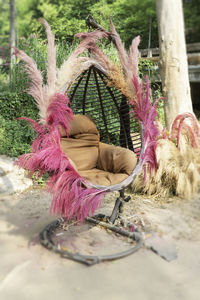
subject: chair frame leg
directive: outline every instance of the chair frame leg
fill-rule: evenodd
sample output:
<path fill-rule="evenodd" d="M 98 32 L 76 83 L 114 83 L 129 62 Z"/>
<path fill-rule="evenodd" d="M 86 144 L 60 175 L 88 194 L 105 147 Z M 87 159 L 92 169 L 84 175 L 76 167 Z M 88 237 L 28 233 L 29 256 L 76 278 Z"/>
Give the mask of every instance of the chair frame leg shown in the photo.
<path fill-rule="evenodd" d="M 113 224 L 115 223 L 116 219 L 120 217 L 120 213 L 121 214 L 123 213 L 123 209 L 124 201 L 127 202 L 132 198 L 130 197 L 131 196 L 125 197 L 124 190 L 123 188 L 120 192 L 120 197 L 117 198 L 115 204 L 115 205 L 112 212 L 110 217 L 109 218 L 110 222 Z"/>

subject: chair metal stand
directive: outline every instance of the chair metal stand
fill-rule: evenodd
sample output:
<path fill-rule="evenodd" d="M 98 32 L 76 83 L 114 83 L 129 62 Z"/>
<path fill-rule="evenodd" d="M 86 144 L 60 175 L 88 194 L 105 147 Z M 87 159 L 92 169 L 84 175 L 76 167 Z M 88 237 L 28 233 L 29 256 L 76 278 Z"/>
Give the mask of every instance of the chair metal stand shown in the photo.
<path fill-rule="evenodd" d="M 111 215 L 109 219 L 110 219 L 110 222 L 114 224 L 115 220 L 118 218 L 119 218 L 120 214 L 124 213 L 123 212 L 123 209 L 124 201 L 127 202 L 132 198 L 130 196 L 126 197 L 125 198 L 124 189 L 123 189 L 119 191 L 120 193 L 120 197 L 117 198 L 115 204 L 114 208 Z"/>
<path fill-rule="evenodd" d="M 123 211 L 123 207 L 124 201 L 127 202 L 130 200 L 130 196 L 125 198 L 124 192 L 124 188 L 120 192 L 120 196 L 116 200 L 114 208 L 111 214 L 111 216 L 107 216 L 103 214 L 98 214 L 93 217 L 86 217 L 85 221 L 102 227 L 113 232 L 126 237 L 130 239 L 135 242 L 135 245 L 127 250 L 115 254 L 107 255 L 99 255 L 95 256 L 91 255 L 83 255 L 79 253 L 73 253 L 70 251 L 64 250 L 55 244 L 52 237 L 56 229 L 57 229 L 66 223 L 66 220 L 62 218 L 54 221 L 45 227 L 43 231 L 40 234 L 40 243 L 48 249 L 60 254 L 63 258 L 67 258 L 85 264 L 89 266 L 105 261 L 110 261 L 121 258 L 125 257 L 135 252 L 140 249 L 143 244 L 143 240 L 142 233 L 136 230 L 133 232 L 125 229 L 120 225 L 115 225 L 120 218 Z"/>

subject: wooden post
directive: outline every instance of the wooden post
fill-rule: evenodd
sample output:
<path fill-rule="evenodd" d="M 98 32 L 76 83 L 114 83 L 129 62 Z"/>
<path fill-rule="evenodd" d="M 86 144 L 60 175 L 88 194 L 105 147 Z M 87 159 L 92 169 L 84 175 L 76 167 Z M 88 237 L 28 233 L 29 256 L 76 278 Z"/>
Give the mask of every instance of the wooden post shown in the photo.
<path fill-rule="evenodd" d="M 184 25 L 182 5 L 182 0 L 156 0 L 156 6 L 158 23 L 160 55 L 160 66 L 163 92 L 165 99 L 165 116 L 167 128 L 169 131 L 173 121 L 178 114 L 186 112 L 193 112 L 190 90 L 187 57 L 184 30 Z"/>
<path fill-rule="evenodd" d="M 16 60 L 15 55 L 13 55 L 14 50 L 13 47 L 15 47 L 15 14 L 16 16 L 15 9 L 15 0 L 10 0 L 10 48 L 11 46 L 10 51 L 10 83 L 12 79 L 12 73 L 13 65 L 15 64 Z"/>

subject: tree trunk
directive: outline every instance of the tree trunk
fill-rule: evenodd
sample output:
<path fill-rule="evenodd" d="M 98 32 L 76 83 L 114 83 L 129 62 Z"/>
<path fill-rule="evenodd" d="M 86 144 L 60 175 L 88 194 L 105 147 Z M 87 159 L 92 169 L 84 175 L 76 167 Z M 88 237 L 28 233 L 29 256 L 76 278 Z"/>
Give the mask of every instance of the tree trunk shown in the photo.
<path fill-rule="evenodd" d="M 13 55 L 15 44 L 15 0 L 10 0 L 10 48 L 11 46 L 10 51 L 10 82 L 12 78 L 12 70 L 14 63 L 15 65 L 16 58 L 15 60 L 15 55 Z"/>
<path fill-rule="evenodd" d="M 184 30 L 184 25 L 182 4 L 182 0 L 156 0 L 156 6 L 158 23 L 160 55 L 160 64 L 163 92 L 165 99 L 165 117 L 167 129 L 169 130 L 173 121 L 178 114 L 186 112 L 193 112 L 190 90 L 187 57 Z"/>

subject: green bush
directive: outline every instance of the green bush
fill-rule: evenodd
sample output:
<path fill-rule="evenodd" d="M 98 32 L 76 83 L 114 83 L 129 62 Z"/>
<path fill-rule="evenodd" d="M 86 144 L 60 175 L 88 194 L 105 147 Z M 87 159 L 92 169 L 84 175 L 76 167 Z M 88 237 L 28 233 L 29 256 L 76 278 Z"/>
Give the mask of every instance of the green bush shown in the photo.
<path fill-rule="evenodd" d="M 25 117 L 32 118 L 36 120 L 38 119 L 38 110 L 35 103 L 33 98 L 26 93 L 8 92 L 3 92 L 1 93 L 0 94 L 0 105 L 1 109 L 0 114 L 5 120 L 13 120 L 20 117 Z"/>
<path fill-rule="evenodd" d="M 21 94 L 13 93 L 7 93 L 5 92 L 0 94 L 0 105 L 1 109 L 0 116 L 0 125 L 1 123 L 0 132 L 0 154 L 4 154 L 8 155 L 12 157 L 16 157 L 22 154 L 30 151 L 30 145 L 35 135 L 33 130 L 27 121 L 21 120 L 15 120 L 22 116 L 31 118 L 37 120 L 38 118 L 38 110 L 32 98 L 25 93 L 19 93 Z"/>
<path fill-rule="evenodd" d="M 30 151 L 30 144 L 33 138 L 34 138 L 34 134 L 33 130 L 28 123 L 24 121 L 12 120 L 8 120 L 4 119 L 0 114 L 0 121 L 1 125 L 0 130 L 0 154 L 5 154 L 12 157 L 17 157 L 22 154 Z"/>

